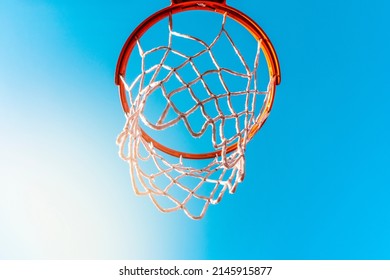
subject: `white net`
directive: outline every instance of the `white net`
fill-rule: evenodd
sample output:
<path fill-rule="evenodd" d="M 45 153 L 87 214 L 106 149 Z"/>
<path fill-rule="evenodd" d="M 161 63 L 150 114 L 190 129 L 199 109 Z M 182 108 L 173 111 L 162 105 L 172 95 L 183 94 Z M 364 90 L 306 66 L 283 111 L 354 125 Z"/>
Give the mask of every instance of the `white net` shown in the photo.
<path fill-rule="evenodd" d="M 218 203 L 226 192 L 234 193 L 238 184 L 243 180 L 245 172 L 245 152 L 246 146 L 251 137 L 251 131 L 255 125 L 262 124 L 268 116 L 270 103 L 269 94 L 275 85 L 275 78 L 269 78 L 266 88 L 261 91 L 258 85 L 259 64 L 261 53 L 262 41 L 258 39 L 256 52 L 252 65 L 248 64 L 226 29 L 226 15 L 223 15 L 221 28 L 210 44 L 197 37 L 173 31 L 172 16 L 169 17 L 169 37 L 167 46 L 160 46 L 144 51 L 140 41 L 137 41 L 138 51 L 141 58 L 140 73 L 130 84 L 121 76 L 121 82 L 127 91 L 130 110 L 126 115 L 127 120 L 123 130 L 118 137 L 117 143 L 120 147 L 120 156 L 129 163 L 132 185 L 136 194 L 149 196 L 158 209 L 163 212 L 170 212 L 182 209 L 190 218 L 199 219 L 203 217 L 209 205 Z M 213 150 L 218 151 L 213 158 L 198 160 L 171 156 L 155 147 L 142 136 L 142 129 L 165 132 L 180 122 L 192 138 L 197 139 L 207 136 Z M 222 38 L 228 42 L 240 64 L 240 70 L 223 67 L 216 57 L 216 46 Z M 158 95 L 163 97 L 158 117 L 153 119 L 147 115 L 145 109 L 148 99 Z M 176 49 L 172 41 L 176 38 L 192 41 L 198 45 L 199 51 L 189 54 Z M 206 57 L 211 61 L 209 69 L 203 70 L 196 63 L 200 57 Z M 163 53 L 160 60 L 148 67 L 145 60 L 157 53 Z M 244 86 L 239 89 L 232 87 L 227 80 L 232 77 L 240 80 L 239 84 Z M 176 100 L 185 95 L 189 101 L 184 109 Z M 173 66 L 169 61 L 172 56 L 178 57 L 180 62 Z M 183 74 L 183 68 L 192 71 L 191 78 Z M 212 88 L 217 81 L 221 90 L 217 92 Z M 236 144 L 236 149 L 229 153 L 228 148 Z M 168 86 L 174 79 L 176 87 Z M 239 107 L 234 103 L 240 100 Z M 180 135 L 171 135 L 171 137 L 180 137 Z M 226 60 L 232 59 L 226 56 Z"/>

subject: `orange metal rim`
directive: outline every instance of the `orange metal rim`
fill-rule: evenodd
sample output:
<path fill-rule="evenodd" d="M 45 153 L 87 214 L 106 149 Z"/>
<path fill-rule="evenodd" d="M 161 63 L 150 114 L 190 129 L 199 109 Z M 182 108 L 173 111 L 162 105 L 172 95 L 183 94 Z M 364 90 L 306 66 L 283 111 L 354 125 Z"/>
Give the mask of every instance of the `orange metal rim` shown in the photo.
<path fill-rule="evenodd" d="M 138 39 L 142 37 L 147 30 L 156 23 L 172 14 L 193 10 L 203 10 L 216 12 L 222 14 L 226 13 L 228 17 L 236 21 L 241 24 L 251 33 L 254 38 L 262 40 L 262 49 L 268 64 L 270 78 L 275 79 L 275 84 L 270 91 L 268 100 L 262 113 L 264 115 L 259 117 L 259 122 L 252 127 L 249 133 L 249 140 L 255 135 L 265 122 L 272 107 L 275 93 L 276 85 L 280 84 L 281 80 L 281 76 L 279 62 L 274 48 L 266 33 L 260 28 L 258 24 L 249 17 L 240 11 L 225 4 L 225 0 L 203 1 L 173 0 L 172 5 L 157 12 L 142 22 L 132 33 L 128 38 L 123 47 L 118 60 L 115 76 L 115 82 L 119 87 L 120 98 L 123 109 L 125 113 L 129 113 L 130 109 L 127 99 L 125 86 L 122 84 L 120 76 L 125 77 L 128 61 Z M 153 143 L 154 147 L 169 155 L 191 159 L 202 159 L 213 158 L 222 154 L 221 150 L 205 153 L 187 153 L 169 148 L 150 137 L 145 131 L 141 129 L 143 139 Z M 237 149 L 237 142 L 227 148 L 227 154 Z"/>

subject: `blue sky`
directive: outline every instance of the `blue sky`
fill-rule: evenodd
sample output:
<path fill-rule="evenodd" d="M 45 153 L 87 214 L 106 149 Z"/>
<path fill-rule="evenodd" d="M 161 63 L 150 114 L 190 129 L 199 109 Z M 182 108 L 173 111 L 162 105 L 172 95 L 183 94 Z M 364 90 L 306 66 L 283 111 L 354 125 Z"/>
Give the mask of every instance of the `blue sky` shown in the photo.
<path fill-rule="evenodd" d="M 205 219 L 193 222 L 182 213 L 160 214 L 148 199 L 135 196 L 130 185 L 127 165 L 118 156 L 115 141 L 125 122 L 113 78 L 117 59 L 122 46 L 132 30 L 146 17 L 170 3 L 164 0 L 137 4 L 128 1 L 100 2 L 3 0 L 0 5 L 0 164 L 0 259 L 390 259 L 390 179 L 389 118 L 388 107 L 390 103 L 388 76 L 389 48 L 387 12 L 390 5 L 384 1 L 274 1 L 270 2 L 228 0 L 228 4 L 248 14 L 267 32 L 279 56 L 282 78 L 271 115 L 265 126 L 247 147 L 247 167 L 245 180 L 234 195 L 226 195 L 219 205 L 210 207 Z"/>

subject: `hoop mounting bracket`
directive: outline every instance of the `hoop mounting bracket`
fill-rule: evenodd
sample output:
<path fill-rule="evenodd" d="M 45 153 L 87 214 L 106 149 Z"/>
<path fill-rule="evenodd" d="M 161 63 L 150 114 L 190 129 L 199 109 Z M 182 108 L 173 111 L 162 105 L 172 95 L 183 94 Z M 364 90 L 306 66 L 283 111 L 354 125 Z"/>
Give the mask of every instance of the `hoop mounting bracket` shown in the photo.
<path fill-rule="evenodd" d="M 171 0 L 171 3 L 174 4 L 179 4 L 185 2 L 190 2 L 195 0 Z M 226 4 L 226 0 L 207 0 L 205 1 L 198 1 L 201 2 L 214 2 L 224 4 Z"/>

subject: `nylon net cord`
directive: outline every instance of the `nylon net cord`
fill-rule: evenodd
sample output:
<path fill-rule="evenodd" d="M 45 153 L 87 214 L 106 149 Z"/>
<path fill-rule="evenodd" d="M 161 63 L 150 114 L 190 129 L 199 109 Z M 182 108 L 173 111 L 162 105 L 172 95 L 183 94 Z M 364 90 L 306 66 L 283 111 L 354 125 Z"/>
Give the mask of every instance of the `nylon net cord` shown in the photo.
<path fill-rule="evenodd" d="M 209 44 L 202 40 L 193 36 L 173 31 L 172 15 L 169 16 L 169 37 L 167 46 L 159 46 L 145 52 L 139 40 L 137 41 L 138 51 L 141 58 L 141 73 L 129 85 L 121 75 L 121 80 L 127 91 L 130 110 L 126 115 L 126 124 L 117 139 L 120 157 L 129 163 L 132 184 L 135 194 L 149 196 L 157 208 L 163 212 L 171 212 L 181 209 L 192 219 L 202 219 L 209 205 L 220 202 L 225 192 L 234 193 L 238 184 L 243 180 L 245 172 L 245 152 L 250 130 L 257 123 L 262 122 L 259 117 L 266 119 L 268 115 L 263 113 L 270 92 L 275 84 L 271 77 L 266 91 L 258 91 L 257 74 L 261 49 L 261 39 L 257 43 L 257 50 L 252 71 L 226 29 L 226 13 L 222 21 L 221 29 L 213 41 Z M 209 160 L 203 167 L 192 167 L 188 159 L 184 161 L 181 157 L 172 162 L 172 158 L 156 148 L 142 137 L 140 121 L 148 128 L 161 131 L 165 130 L 182 121 L 192 137 L 200 138 L 210 126 L 212 147 L 216 150 L 221 150 L 221 155 Z M 227 38 L 244 69 L 244 73 L 223 67 L 218 64 L 212 49 L 223 36 Z M 147 98 L 158 89 L 161 91 L 167 102 L 160 117 L 153 123 L 143 115 Z M 202 50 L 191 56 L 185 54 L 173 48 L 172 41 L 174 37 L 195 41 L 202 46 Z M 173 96 L 186 90 L 196 104 L 183 113 L 173 101 Z M 227 73 L 246 80 L 246 88 L 239 91 L 230 91 L 222 73 Z M 195 59 L 203 55 L 209 55 L 214 68 L 201 73 L 195 63 Z M 211 74 L 216 75 L 224 90 L 222 94 L 213 93 L 204 77 Z M 197 131 L 192 125 L 188 117 L 199 108 L 205 120 L 201 128 Z M 146 69 L 145 57 L 159 51 L 165 51 L 161 61 Z M 232 103 L 232 96 L 245 96 L 245 109 L 237 113 Z M 187 81 L 180 75 L 179 70 L 190 65 L 196 75 L 193 80 Z M 183 63 L 175 67 L 168 65 L 167 58 L 170 53 L 185 59 Z M 234 135 L 227 137 L 224 133 L 226 120 L 235 120 Z M 208 97 L 201 99 L 191 87 L 200 81 Z M 170 92 L 164 85 L 171 78 L 175 78 L 182 85 Z M 263 106 L 256 117 L 255 110 L 258 95 L 265 95 Z M 206 103 L 214 104 L 218 115 L 212 116 L 206 111 Z M 220 104 L 222 99 L 226 99 L 229 113 L 222 110 Z M 177 117 L 166 121 L 168 110 L 173 110 Z M 227 148 L 236 143 L 237 149 L 227 155 Z M 167 73 L 163 79 L 158 80 L 159 74 L 164 69 Z M 152 173 L 144 167 L 148 164 L 155 166 Z M 194 210 L 190 206 L 194 200 L 198 201 Z M 242 118 L 244 125 L 239 123 Z M 152 77 L 146 80 L 147 75 Z M 162 203 L 162 199 L 168 200 Z"/>

